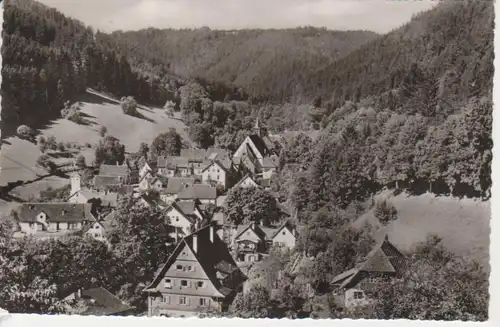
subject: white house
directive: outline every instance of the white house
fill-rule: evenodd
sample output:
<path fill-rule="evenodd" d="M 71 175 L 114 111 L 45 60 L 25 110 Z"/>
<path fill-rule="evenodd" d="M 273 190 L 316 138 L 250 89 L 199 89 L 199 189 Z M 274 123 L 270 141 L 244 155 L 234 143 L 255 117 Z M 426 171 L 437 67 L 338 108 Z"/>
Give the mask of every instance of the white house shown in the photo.
<path fill-rule="evenodd" d="M 85 225 L 96 222 L 95 218 L 91 212 L 92 208 L 92 204 L 57 203 L 25 203 L 21 205 L 18 214 L 18 219 L 21 232 L 28 235 L 42 236 L 46 234 L 60 235 L 66 232 L 75 232 L 80 231 Z"/>
<path fill-rule="evenodd" d="M 251 176 L 247 174 L 236 184 L 235 184 L 234 188 L 239 187 L 245 188 L 250 187 L 258 187 L 259 185 L 255 182 Z"/>
<path fill-rule="evenodd" d="M 200 209 L 199 209 L 197 201 L 181 201 L 177 202 L 174 202 L 167 208 L 166 213 L 169 219 L 170 225 L 174 227 L 175 231 L 171 235 L 176 241 L 185 236 L 191 233 L 192 229 L 200 225 L 204 217 Z"/>
<path fill-rule="evenodd" d="M 295 247 L 297 239 L 297 235 L 296 234 L 295 229 L 291 229 L 288 225 L 289 224 L 283 224 L 275 233 L 272 237 L 272 242 L 274 246 L 276 246 L 284 248 L 292 249 Z"/>
<path fill-rule="evenodd" d="M 106 238 L 107 234 L 105 228 L 103 224 L 97 221 L 92 223 L 91 223 L 86 226 L 82 229 L 83 234 L 87 235 L 93 238 L 102 242 L 104 242 L 108 239 Z"/>
<path fill-rule="evenodd" d="M 216 184 L 221 185 L 225 190 L 228 186 L 228 183 L 230 171 L 221 161 L 215 160 L 207 165 L 202 171 L 202 182 L 209 185 Z"/>

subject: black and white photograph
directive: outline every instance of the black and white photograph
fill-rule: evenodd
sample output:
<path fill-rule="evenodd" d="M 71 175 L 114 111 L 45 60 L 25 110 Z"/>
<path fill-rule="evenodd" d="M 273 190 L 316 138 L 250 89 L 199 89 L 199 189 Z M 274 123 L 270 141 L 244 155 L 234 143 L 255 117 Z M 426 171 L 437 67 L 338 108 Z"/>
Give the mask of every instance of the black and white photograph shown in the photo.
<path fill-rule="evenodd" d="M 430 321 L 488 321 L 490 301 L 490 250 L 493 142 L 494 0 L 431 1 L 373 0 L 3 0 L 0 180 L 0 312 L 19 314 L 177 318 L 398 319 Z"/>

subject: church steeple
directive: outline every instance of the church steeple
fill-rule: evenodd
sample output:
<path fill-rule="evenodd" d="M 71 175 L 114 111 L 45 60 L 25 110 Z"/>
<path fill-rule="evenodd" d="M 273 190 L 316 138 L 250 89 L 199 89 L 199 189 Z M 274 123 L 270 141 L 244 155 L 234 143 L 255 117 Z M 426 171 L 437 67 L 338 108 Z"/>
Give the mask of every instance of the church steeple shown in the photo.
<path fill-rule="evenodd" d="M 254 133 L 260 137 L 262 137 L 261 133 L 261 129 L 259 121 L 259 118 L 257 117 L 255 122 L 254 129 Z"/>

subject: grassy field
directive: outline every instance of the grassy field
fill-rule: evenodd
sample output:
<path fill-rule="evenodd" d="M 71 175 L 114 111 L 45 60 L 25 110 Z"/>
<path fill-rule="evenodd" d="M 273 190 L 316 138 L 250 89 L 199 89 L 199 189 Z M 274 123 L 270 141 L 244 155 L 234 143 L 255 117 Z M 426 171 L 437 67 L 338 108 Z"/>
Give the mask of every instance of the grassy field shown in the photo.
<path fill-rule="evenodd" d="M 57 141 L 82 147 L 80 153 L 84 155 L 88 163 L 92 162 L 94 158 L 94 149 L 85 147 L 85 144 L 95 145 L 100 139 L 99 131 L 102 125 L 107 127 L 108 134 L 118 138 L 126 147 L 126 152 L 134 152 L 138 150 L 141 142 L 150 144 L 157 135 L 174 127 L 187 144 L 192 144 L 187 134 L 185 125 L 178 119 L 169 118 L 162 109 L 139 106 L 140 118 L 125 115 L 120 106 L 119 101 L 102 94 L 90 90 L 85 94 L 81 96 L 81 111 L 86 121 L 85 125 L 80 125 L 65 119 L 59 119 L 51 122 L 40 130 L 40 134 L 46 137 L 53 135 Z M 5 139 L 2 149 L 0 185 L 5 185 L 9 182 L 22 181 L 30 181 L 47 172 L 36 166 L 36 160 L 41 154 L 36 144 L 14 136 Z M 58 187 L 68 183 L 68 181 L 58 177 L 51 177 L 16 189 L 12 192 L 25 199 L 32 195 L 37 195 L 39 191 L 45 189 L 49 186 Z"/>
<path fill-rule="evenodd" d="M 476 260 L 488 269 L 489 264 L 489 251 L 490 219 L 491 213 L 490 202 L 470 199 L 460 199 L 452 197 L 437 197 L 431 194 L 425 194 L 418 196 L 411 196 L 404 194 L 394 196 L 389 192 L 382 192 L 374 200 L 388 199 L 398 210 L 398 219 L 392 222 L 387 227 L 382 227 L 375 218 L 372 209 L 357 220 L 355 226 L 362 226 L 366 221 L 376 228 L 376 233 L 378 237 L 386 232 L 393 243 L 402 250 L 409 250 L 418 243 L 425 240 L 428 234 L 435 233 L 443 239 L 443 245 L 458 255 Z"/>

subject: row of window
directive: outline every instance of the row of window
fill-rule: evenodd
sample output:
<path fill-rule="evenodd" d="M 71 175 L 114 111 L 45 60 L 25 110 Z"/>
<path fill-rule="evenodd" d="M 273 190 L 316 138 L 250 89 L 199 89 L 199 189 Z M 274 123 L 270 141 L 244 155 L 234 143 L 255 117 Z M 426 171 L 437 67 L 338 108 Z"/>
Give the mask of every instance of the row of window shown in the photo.
<path fill-rule="evenodd" d="M 176 266 L 176 270 L 179 271 L 184 271 L 193 272 L 195 271 L 195 267 L 191 265 L 185 265 L 177 264 Z"/>
<path fill-rule="evenodd" d="M 205 282 L 203 281 L 196 281 L 196 282 L 188 280 L 181 279 L 180 282 L 180 287 L 184 287 L 189 288 L 193 287 L 193 283 L 194 284 L 196 288 L 201 288 L 205 287 Z M 175 280 L 169 278 L 165 278 L 167 279 L 164 279 L 164 287 L 169 289 L 174 287 L 175 285 Z"/>
<path fill-rule="evenodd" d="M 183 305 L 190 305 L 191 299 L 188 297 L 184 296 L 180 296 L 178 299 L 178 303 L 176 304 Z M 209 306 L 211 302 L 212 301 L 208 298 L 199 298 L 198 301 L 198 305 L 201 306 Z M 172 300 L 170 295 L 163 295 L 161 301 L 163 303 L 167 304 L 171 304 Z"/>

